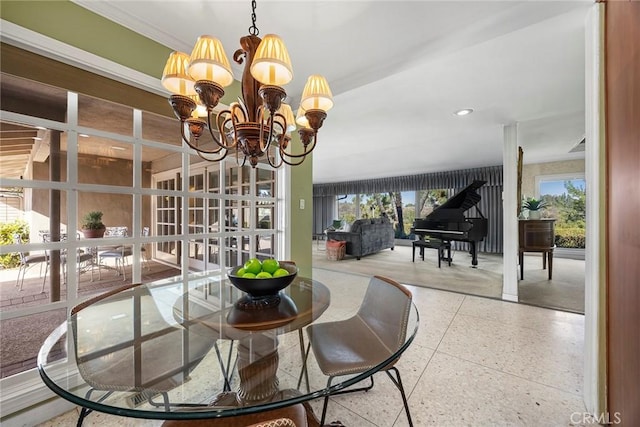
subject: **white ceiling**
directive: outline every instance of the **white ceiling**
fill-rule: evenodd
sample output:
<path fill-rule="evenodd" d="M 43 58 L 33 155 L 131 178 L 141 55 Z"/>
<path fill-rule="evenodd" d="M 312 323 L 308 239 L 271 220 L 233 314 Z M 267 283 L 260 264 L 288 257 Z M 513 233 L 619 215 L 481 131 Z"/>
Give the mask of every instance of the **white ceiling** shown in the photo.
<path fill-rule="evenodd" d="M 260 34 L 277 33 L 285 40 L 294 68 L 294 81 L 285 88 L 290 96 L 289 102 L 296 108 L 308 74 L 325 74 L 333 91 L 335 104 L 321 130 L 314 155 L 313 182 L 320 183 L 450 170 L 502 164 L 503 125 L 518 123 L 519 145 L 523 146 L 525 163 L 584 158 L 584 153 L 569 153 L 584 137 L 585 20 L 592 1 L 391 1 L 258 1 L 256 13 Z M 251 1 L 232 1 L 106 1 L 80 0 L 76 3 L 174 49 L 189 52 L 200 34 L 209 34 L 220 38 L 230 59 L 251 24 Z M 476 112 L 463 118 L 453 115 L 454 110 L 472 108 Z M 233 68 L 237 80 L 242 74 L 240 66 Z"/>

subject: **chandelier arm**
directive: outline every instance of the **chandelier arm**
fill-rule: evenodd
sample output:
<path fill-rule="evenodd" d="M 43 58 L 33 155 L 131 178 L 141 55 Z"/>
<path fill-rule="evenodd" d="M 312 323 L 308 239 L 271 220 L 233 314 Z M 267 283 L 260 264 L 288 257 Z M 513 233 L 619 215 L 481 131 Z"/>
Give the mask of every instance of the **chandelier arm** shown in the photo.
<path fill-rule="evenodd" d="M 278 150 L 280 151 L 281 163 L 283 162 L 284 163 L 290 166 L 297 166 L 303 163 L 306 157 L 306 153 L 305 155 L 297 156 L 302 158 L 297 162 L 289 161 L 283 156 L 283 154 L 287 155 L 284 151 L 283 149 Z"/>
<path fill-rule="evenodd" d="M 275 113 L 274 117 L 281 117 L 282 121 L 282 123 L 274 120 L 276 125 L 281 128 L 281 134 L 285 135 L 287 127 L 289 124 L 286 119 L 286 118 L 283 114 L 279 113 Z M 282 124 L 283 122 L 284 124 L 284 125 Z"/>
<path fill-rule="evenodd" d="M 233 132 L 233 142 L 231 146 L 232 147 L 240 147 L 238 137 L 238 129 L 237 131 L 238 120 L 235 115 L 235 114 L 232 108 L 231 121 Z"/>
<path fill-rule="evenodd" d="M 187 144 L 190 146 L 191 146 L 190 140 L 190 136 L 188 137 L 186 136 L 185 131 L 185 121 L 181 120 L 181 124 L 180 122 L 182 140 Z"/>
<path fill-rule="evenodd" d="M 229 139 L 225 133 L 225 127 L 228 123 L 232 122 L 232 118 L 224 118 L 223 114 L 229 112 L 229 110 L 225 110 L 220 112 L 217 116 L 217 124 L 220 137 L 224 142 L 223 144 L 225 148 L 230 149 L 235 147 L 237 142 L 235 138 L 232 138 L 230 142 Z"/>
<path fill-rule="evenodd" d="M 288 153 L 281 148 L 281 153 L 291 158 L 303 158 L 305 157 L 313 151 L 316 145 L 317 139 L 317 132 L 315 132 L 314 135 L 313 141 L 311 144 L 311 148 L 309 149 L 308 150 L 306 146 L 304 152 L 300 154 L 292 154 Z"/>
<path fill-rule="evenodd" d="M 283 159 L 281 155 L 279 156 L 280 158 L 280 162 L 276 164 L 274 162 L 272 162 L 276 160 L 276 156 L 275 152 L 279 154 L 279 149 L 274 151 L 274 155 L 271 158 L 267 152 L 267 160 L 270 166 L 275 169 L 279 168 L 283 163 Z"/>
<path fill-rule="evenodd" d="M 222 146 L 218 148 L 215 150 L 206 150 L 199 147 L 193 144 L 190 140 L 190 138 L 187 138 L 184 129 L 184 122 L 182 122 L 181 125 L 181 132 L 183 141 L 191 148 L 197 152 L 199 153 L 210 154 L 215 154 L 219 153 L 222 149 L 226 149 L 226 147 Z"/>
<path fill-rule="evenodd" d="M 236 150 L 236 164 L 240 167 L 244 167 L 246 163 L 247 157 L 246 155 L 243 156 L 243 160 L 241 164 L 239 160 L 239 156 L 238 154 L 239 150 Z"/>
<path fill-rule="evenodd" d="M 223 133 L 219 133 L 221 137 L 220 140 L 215 136 L 213 132 L 213 128 L 211 122 L 211 116 L 214 112 L 208 110 L 207 113 L 207 124 L 209 132 L 214 142 L 220 147 L 218 151 L 223 148 L 226 149 L 231 148 L 225 144 L 221 143 Z"/>
<path fill-rule="evenodd" d="M 205 154 L 197 150 L 197 155 L 202 159 L 206 161 L 215 162 L 221 161 L 222 160 L 227 156 L 228 152 L 228 150 L 224 150 L 223 154 L 220 157 L 216 158 L 210 158 L 204 155 Z"/>
<path fill-rule="evenodd" d="M 270 146 L 273 135 L 273 114 L 270 114 L 268 121 L 269 132 L 267 141 L 268 142 L 264 143 L 264 127 L 262 125 L 264 118 L 264 106 L 260 106 L 258 113 L 258 123 L 261 124 L 259 134 L 259 145 L 261 153 L 266 153 Z"/>

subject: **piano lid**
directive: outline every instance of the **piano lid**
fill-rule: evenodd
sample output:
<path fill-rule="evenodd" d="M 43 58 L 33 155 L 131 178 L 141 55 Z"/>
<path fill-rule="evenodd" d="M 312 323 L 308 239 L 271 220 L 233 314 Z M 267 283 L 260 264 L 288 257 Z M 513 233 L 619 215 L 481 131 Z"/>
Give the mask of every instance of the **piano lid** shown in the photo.
<path fill-rule="evenodd" d="M 434 209 L 426 218 L 427 219 L 435 220 L 448 218 L 452 216 L 457 217 L 462 215 L 462 213 L 475 206 L 482 198 L 476 193 L 476 190 L 483 186 L 487 182 L 482 180 L 476 180 L 465 188 L 450 198 L 440 206 Z"/>

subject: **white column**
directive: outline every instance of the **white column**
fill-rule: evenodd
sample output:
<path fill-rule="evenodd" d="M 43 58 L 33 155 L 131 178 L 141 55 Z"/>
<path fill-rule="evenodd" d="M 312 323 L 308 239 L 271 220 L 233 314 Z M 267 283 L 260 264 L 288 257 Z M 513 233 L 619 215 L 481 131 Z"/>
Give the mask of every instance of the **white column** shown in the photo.
<path fill-rule="evenodd" d="M 518 262 L 517 258 L 518 242 L 517 199 L 517 125 L 516 123 L 504 126 L 503 151 L 503 228 L 503 286 L 502 299 L 517 302 L 518 300 L 518 281 L 517 274 Z"/>

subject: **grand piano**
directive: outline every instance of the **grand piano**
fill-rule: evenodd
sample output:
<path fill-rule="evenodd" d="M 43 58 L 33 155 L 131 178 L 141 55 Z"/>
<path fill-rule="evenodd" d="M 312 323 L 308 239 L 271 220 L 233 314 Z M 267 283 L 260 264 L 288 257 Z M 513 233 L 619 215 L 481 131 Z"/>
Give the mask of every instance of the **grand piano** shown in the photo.
<path fill-rule="evenodd" d="M 472 259 L 472 267 L 476 267 L 478 263 L 477 258 L 477 243 L 483 240 L 487 235 L 487 220 L 477 206 L 481 198 L 476 192 L 487 181 L 476 180 L 435 209 L 424 219 L 416 219 L 411 230 L 416 235 L 421 237 L 428 236 L 446 241 L 458 241 L 469 242 Z M 479 217 L 465 217 L 465 212 L 473 207 L 475 207 Z"/>

